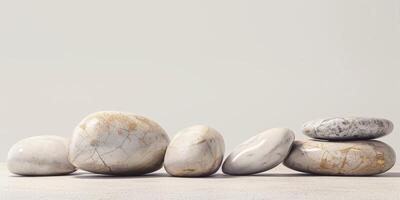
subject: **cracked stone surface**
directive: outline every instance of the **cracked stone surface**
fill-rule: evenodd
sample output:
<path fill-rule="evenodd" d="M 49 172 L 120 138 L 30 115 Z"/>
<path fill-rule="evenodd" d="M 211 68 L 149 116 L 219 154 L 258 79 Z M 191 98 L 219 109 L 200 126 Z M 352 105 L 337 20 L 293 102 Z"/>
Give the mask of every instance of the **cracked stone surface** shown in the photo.
<path fill-rule="evenodd" d="M 393 123 L 386 119 L 373 118 L 351 117 L 345 117 L 339 118 L 332 118 L 322 119 L 310 121 L 304 124 L 302 129 L 304 134 L 310 137 L 318 139 L 337 140 L 351 140 L 372 139 L 381 137 L 387 135 L 392 132 L 393 128 Z"/>
<path fill-rule="evenodd" d="M 169 142 L 168 134 L 155 122 L 142 116 L 135 115 L 130 113 L 111 111 L 105 111 L 92 114 L 83 119 L 75 129 L 71 141 L 69 155 L 70 160 L 76 167 L 90 172 L 103 174 L 124 175 L 139 175 L 149 173 L 157 170 L 162 167 L 165 152 Z"/>
<path fill-rule="evenodd" d="M 281 163 L 285 158 L 288 154 L 291 146 L 295 138 L 293 131 L 285 128 L 274 128 L 265 131 L 252 137 L 236 147 L 233 151 L 225 160 L 222 167 L 222 171 L 227 174 L 236 175 L 246 175 L 258 173 L 266 171 L 275 167 Z"/>
<path fill-rule="evenodd" d="M 225 146 L 222 135 L 212 128 L 204 125 L 197 125 L 182 130 L 176 134 L 169 145 L 165 156 L 164 167 L 169 174 L 173 176 L 208 176 L 215 173 L 221 165 L 224 156 Z"/>
<path fill-rule="evenodd" d="M 316 174 L 331 175 L 373 175 L 383 173 L 385 172 L 394 166 L 396 157 L 393 149 L 388 145 L 382 142 L 373 140 L 333 142 L 308 140 L 306 141 L 295 141 L 289 156 L 284 160 L 284 165 L 294 170 Z"/>
<path fill-rule="evenodd" d="M 13 145 L 8 152 L 7 165 L 9 171 L 15 174 L 32 176 L 49 175 L 62 175 L 72 173 L 77 169 L 68 161 L 68 140 L 62 137 L 49 135 L 44 135 L 42 136 L 36 136 L 27 138 L 20 141 Z"/>

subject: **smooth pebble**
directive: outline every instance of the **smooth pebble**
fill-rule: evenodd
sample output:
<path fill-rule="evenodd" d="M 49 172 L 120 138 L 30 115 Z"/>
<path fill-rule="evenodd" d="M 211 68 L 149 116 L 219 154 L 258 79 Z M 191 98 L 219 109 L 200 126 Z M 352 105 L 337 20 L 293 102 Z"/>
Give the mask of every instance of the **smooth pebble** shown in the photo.
<path fill-rule="evenodd" d="M 216 130 L 210 127 L 202 125 L 197 125 L 185 129 L 177 133 L 169 145 L 165 156 L 164 167 L 169 174 L 173 176 L 185 176 L 189 177 L 202 176 L 208 176 L 216 172 L 219 168 L 223 159 L 225 146 L 223 138 Z"/>
<path fill-rule="evenodd" d="M 318 139 L 337 140 L 353 140 L 372 139 L 381 137 L 386 135 L 392 132 L 393 128 L 393 124 L 390 120 L 375 118 L 349 117 L 345 117 L 339 118 L 330 118 L 310 121 L 304 124 L 302 129 L 304 134 L 310 137 Z"/>
<path fill-rule="evenodd" d="M 42 136 L 36 136 L 23 139 L 12 146 L 8 153 L 7 166 L 10 172 L 20 175 L 33 176 L 56 175 L 62 175 L 74 172 L 76 169 L 68 160 L 68 140 L 62 137 L 49 135 L 44 135 Z"/>
<path fill-rule="evenodd" d="M 224 162 L 222 167 L 222 171 L 227 174 L 234 175 L 246 175 L 258 173 L 266 171 L 273 168 L 281 163 L 285 158 L 288 154 L 291 146 L 295 138 L 293 131 L 285 128 L 274 128 L 265 131 L 259 134 L 252 137 L 241 144 L 234 149 L 232 153 L 228 156 Z"/>

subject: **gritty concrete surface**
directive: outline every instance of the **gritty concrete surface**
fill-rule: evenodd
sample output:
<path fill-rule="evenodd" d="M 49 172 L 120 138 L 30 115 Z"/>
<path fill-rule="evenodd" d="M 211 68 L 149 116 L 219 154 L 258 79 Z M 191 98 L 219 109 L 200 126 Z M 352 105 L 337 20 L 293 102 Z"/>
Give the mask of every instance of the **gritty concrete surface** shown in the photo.
<path fill-rule="evenodd" d="M 115 199 L 220 199 L 330 199 L 338 200 L 343 199 L 400 199 L 400 167 L 397 166 L 385 174 L 369 177 L 314 176 L 293 171 L 281 165 L 267 173 L 251 176 L 229 176 L 219 173 L 211 177 L 203 178 L 182 178 L 170 177 L 162 170 L 145 176 L 127 177 L 115 177 L 98 175 L 80 171 L 68 176 L 30 177 L 23 177 L 11 175 L 3 162 L 0 166 L 0 200 L 6 200 L 13 199 L 17 200 L 24 199 L 40 200 L 55 199 L 69 199 L 73 200 L 90 199 L 108 200 Z"/>

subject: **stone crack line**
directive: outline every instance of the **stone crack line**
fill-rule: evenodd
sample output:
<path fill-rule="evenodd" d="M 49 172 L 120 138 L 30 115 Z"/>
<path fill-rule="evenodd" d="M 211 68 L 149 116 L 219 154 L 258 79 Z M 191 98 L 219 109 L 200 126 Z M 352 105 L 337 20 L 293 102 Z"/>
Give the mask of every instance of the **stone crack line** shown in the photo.
<path fill-rule="evenodd" d="M 128 133 L 121 143 L 121 144 L 116 147 L 112 150 L 101 154 L 101 156 L 103 156 L 111 153 L 119 149 L 120 149 L 128 156 L 125 150 L 122 148 L 123 146 L 127 140 L 131 140 L 129 138 L 130 134 Z"/>
<path fill-rule="evenodd" d="M 99 158 L 105 167 L 108 168 L 109 172 L 112 172 L 111 167 L 108 166 L 101 156 L 97 150 L 97 147 L 95 147 L 94 150 L 97 154 Z"/>
<path fill-rule="evenodd" d="M 75 157 L 70 161 L 73 162 L 77 159 L 77 158 L 81 156 L 83 151 L 87 149 L 88 148 L 82 148 L 82 145 L 86 139 L 87 142 L 88 139 L 86 138 L 87 137 L 81 134 L 78 134 L 78 136 L 82 137 L 80 138 L 85 138 L 81 140 L 81 142 L 77 145 L 75 146 L 79 147 L 79 149 L 77 153 L 75 153 Z M 86 130 L 82 130 L 84 131 L 85 134 L 86 132 Z"/>

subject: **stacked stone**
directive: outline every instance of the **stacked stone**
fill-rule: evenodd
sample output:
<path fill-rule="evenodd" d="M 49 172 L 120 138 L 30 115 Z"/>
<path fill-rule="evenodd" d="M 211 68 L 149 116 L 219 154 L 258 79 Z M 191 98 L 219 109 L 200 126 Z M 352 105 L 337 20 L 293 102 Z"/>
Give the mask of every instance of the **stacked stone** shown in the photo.
<path fill-rule="evenodd" d="M 315 120 L 305 123 L 302 130 L 304 134 L 314 139 L 313 140 L 297 141 L 294 142 L 290 153 L 284 162 L 284 165 L 292 169 L 303 172 L 325 175 L 373 175 L 383 173 L 392 168 L 395 162 L 395 152 L 391 147 L 383 142 L 371 139 L 382 137 L 391 133 L 393 129 L 393 125 L 391 121 L 385 119 L 371 118 L 352 117 L 350 118 L 332 118 L 320 120 Z"/>

